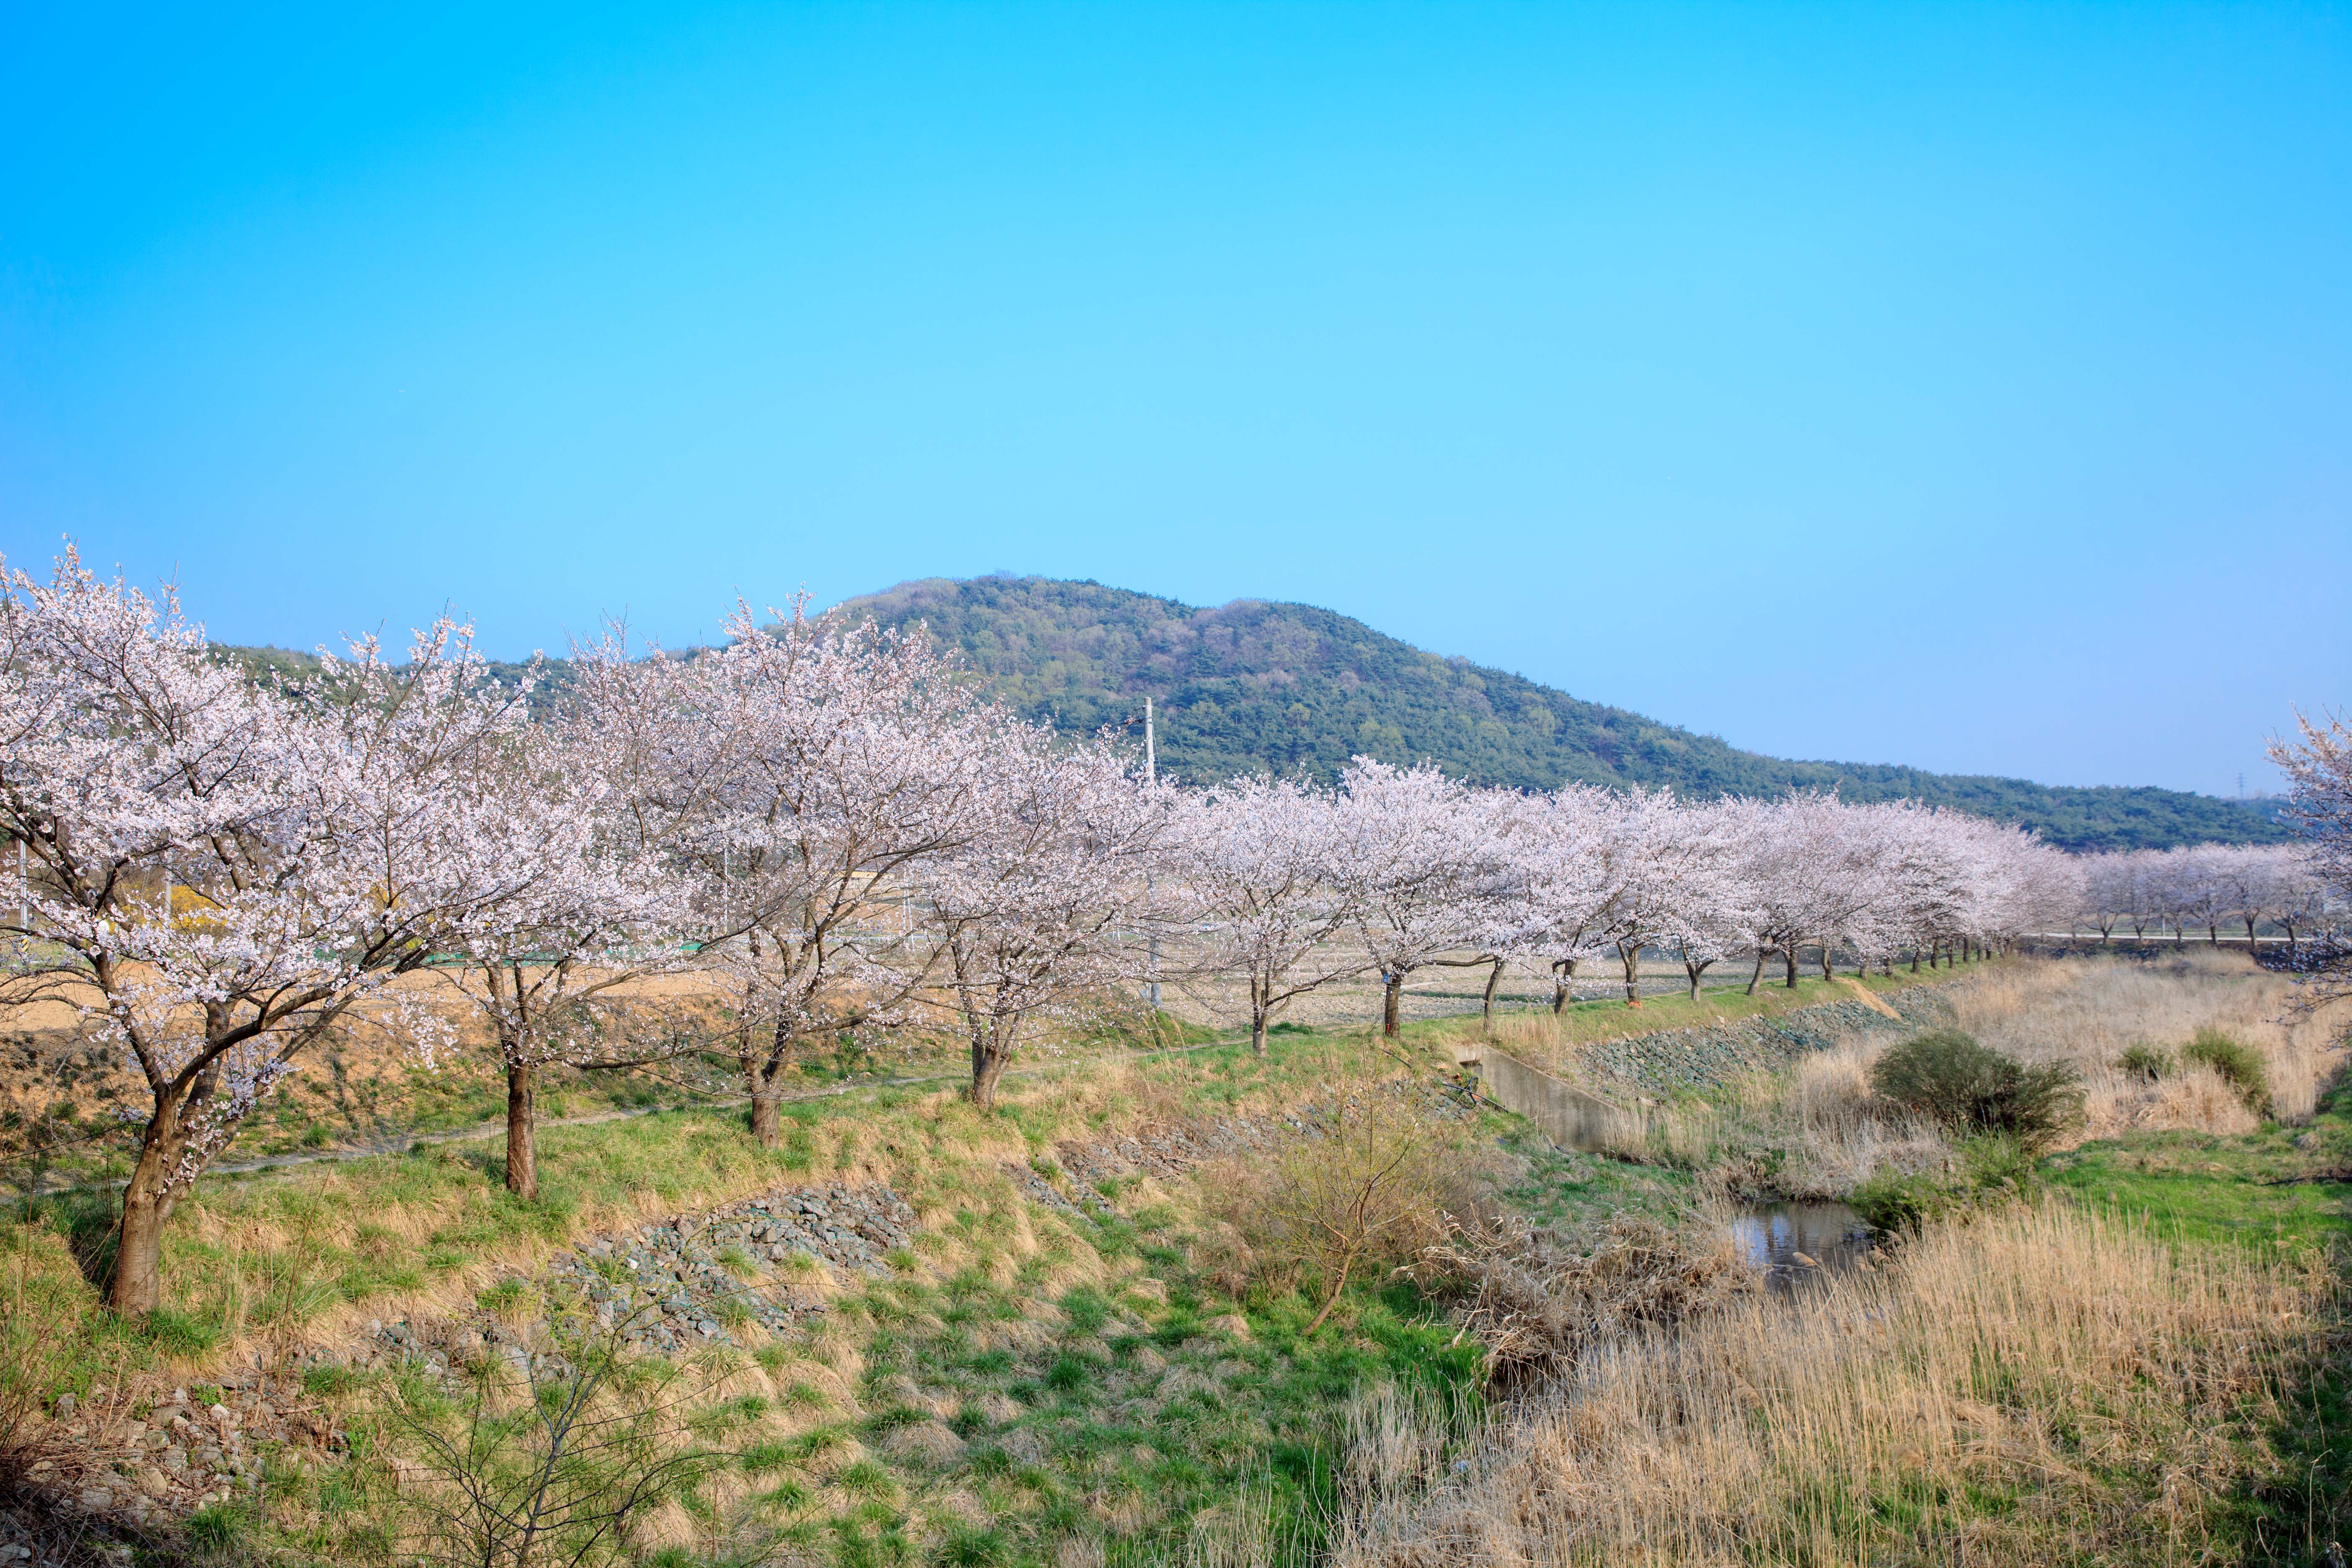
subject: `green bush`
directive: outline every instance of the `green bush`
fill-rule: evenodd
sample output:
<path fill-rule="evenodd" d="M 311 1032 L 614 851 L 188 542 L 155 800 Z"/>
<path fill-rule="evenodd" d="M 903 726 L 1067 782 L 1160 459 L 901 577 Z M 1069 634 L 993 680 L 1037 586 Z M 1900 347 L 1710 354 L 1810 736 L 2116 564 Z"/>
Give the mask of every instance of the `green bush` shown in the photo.
<path fill-rule="evenodd" d="M 2171 1072 L 2173 1065 L 2170 1054 L 2159 1047 L 2142 1043 L 2131 1046 L 2119 1056 L 2116 1063 L 2117 1069 L 2148 1082 L 2155 1082 Z"/>
<path fill-rule="evenodd" d="M 2069 1063 L 2053 1063 L 2029 1068 L 1953 1028 L 1926 1032 L 1888 1049 L 1873 1070 L 1873 1088 L 1879 1096 L 1904 1108 L 1927 1114 L 1957 1133 L 1994 1132 L 2006 1134 L 2027 1145 L 2042 1143 L 2074 1119 L 2082 1108 L 2077 1072 Z"/>
<path fill-rule="evenodd" d="M 1851 1206 L 1873 1227 L 1888 1230 L 1914 1230 L 1928 1219 L 1953 1215 L 2031 1196 L 2040 1189 L 2040 1179 L 2031 1146 L 2005 1133 L 1989 1133 L 1963 1140 L 1952 1165 L 1943 1171 L 1908 1173 L 1883 1173 L 1861 1184 L 1849 1197 Z"/>
<path fill-rule="evenodd" d="M 2232 1086 L 2252 1110 L 2265 1114 L 2271 1100 L 2265 1065 L 2260 1054 L 2214 1027 L 2200 1027 L 2179 1054 L 2184 1061 L 2208 1066 Z"/>

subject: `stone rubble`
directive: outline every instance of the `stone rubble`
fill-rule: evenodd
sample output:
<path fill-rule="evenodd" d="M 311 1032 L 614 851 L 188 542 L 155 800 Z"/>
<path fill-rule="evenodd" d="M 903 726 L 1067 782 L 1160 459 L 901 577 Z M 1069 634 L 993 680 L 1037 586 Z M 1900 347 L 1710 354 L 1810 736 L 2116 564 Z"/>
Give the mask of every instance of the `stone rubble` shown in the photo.
<path fill-rule="evenodd" d="M 412 1367 L 444 1375 L 484 1355 L 503 1356 L 536 1373 L 563 1372 L 559 1353 L 540 1349 L 544 1320 L 520 1331 L 486 1310 L 450 1321 L 373 1321 L 357 1348 L 302 1350 L 275 1371 L 218 1376 L 219 1403 L 201 1407 L 180 1387 L 145 1411 L 100 1408 L 64 1394 L 52 1408 L 55 1450 L 29 1466 L 27 1481 L 83 1518 L 140 1528 L 260 1489 L 264 1464 L 308 1469 L 341 1449 L 345 1438 L 323 1401 L 307 1391 L 304 1376 Z M 577 1288 L 606 1328 L 622 1325 L 624 1343 L 658 1354 L 738 1342 L 726 1319 L 758 1322 L 779 1338 L 803 1333 L 828 1310 L 815 1285 L 830 1271 L 880 1276 L 889 1273 L 888 1253 L 908 1246 L 919 1223 L 914 1210 L 887 1186 L 831 1186 L 776 1191 L 709 1212 L 583 1239 L 549 1266 L 549 1279 Z"/>
<path fill-rule="evenodd" d="M 57 1437 L 27 1468 L 32 1486 L 68 1500 L 81 1516 L 140 1525 L 191 1512 L 262 1487 L 264 1464 L 293 1468 L 310 1468 L 344 1447 L 344 1434 L 299 1377 L 256 1373 L 218 1378 L 219 1400 L 206 1406 L 196 1404 L 183 1386 L 157 1404 L 83 1411 L 76 1402 L 61 1400 Z"/>
<path fill-rule="evenodd" d="M 1848 1037 L 1907 1033 L 1949 1022 L 1949 1006 L 1934 986 L 1922 985 L 1880 994 L 1902 1016 L 1893 1020 L 1854 999 L 1817 1004 L 1777 1017 L 1754 1017 L 1717 1025 L 1670 1030 L 1580 1047 L 1580 1054 L 1586 1070 L 1595 1078 L 1618 1079 L 1655 1094 L 1707 1087 L 1748 1071 L 1780 1071 L 1805 1055 L 1836 1046 Z"/>

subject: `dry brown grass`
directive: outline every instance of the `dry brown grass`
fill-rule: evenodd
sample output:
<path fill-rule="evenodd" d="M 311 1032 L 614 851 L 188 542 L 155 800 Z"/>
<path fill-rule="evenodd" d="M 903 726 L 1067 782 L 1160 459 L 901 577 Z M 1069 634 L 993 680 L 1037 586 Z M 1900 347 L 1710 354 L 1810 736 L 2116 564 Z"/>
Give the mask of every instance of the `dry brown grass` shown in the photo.
<path fill-rule="evenodd" d="M 2174 1248 L 2134 1226 L 2052 1206 L 1931 1229 L 1878 1273 L 1840 1277 L 1800 1303 L 1754 1297 L 1669 1334 L 1635 1335 L 1588 1354 L 1571 1378 L 1496 1422 L 1469 1451 L 1385 1432 L 1341 1529 L 1336 1563 L 1353 1568 L 1501 1563 L 2008 1563 L 2200 1561 L 2217 1548 L 2221 1500 L 2267 1463 L 2263 1427 L 2277 1416 L 2276 1385 L 2321 1344 L 2341 1283 L 2322 1267 Z"/>
<path fill-rule="evenodd" d="M 2183 1129 L 2221 1134 L 2250 1131 L 2262 1122 L 2239 1091 L 2210 1068 L 2181 1060 L 2180 1048 L 2201 1028 L 2218 1029 L 2260 1055 L 2269 1077 L 2273 1115 L 2288 1123 L 2308 1119 L 2325 1085 L 2345 1064 L 2344 1007 L 2315 1017 L 2294 1016 L 2292 983 L 2256 969 L 2243 953 L 2197 952 L 2153 965 L 2121 959 L 2010 960 L 1963 976 L 1947 991 L 1958 1025 L 1986 1045 L 2030 1063 L 2064 1059 L 2082 1073 L 2085 1117 L 2059 1139 L 2059 1146 L 2143 1130 Z M 1653 1110 L 1626 1152 L 1666 1155 L 1697 1166 L 1721 1162 L 1748 1129 L 1785 1151 L 1769 1185 L 1790 1196 L 1842 1197 L 1874 1175 L 1929 1172 L 1946 1166 L 1954 1155 L 1948 1132 L 1930 1121 L 1893 1112 L 1872 1090 L 1871 1071 L 1886 1041 L 1857 1037 L 1801 1058 L 1784 1073 L 1730 1084 L 1709 1102 Z M 2158 1079 L 2123 1069 L 2117 1060 L 2135 1045 L 2165 1052 L 2173 1065 Z"/>
<path fill-rule="evenodd" d="M 2260 1121 L 2228 1084 L 2209 1068 L 2178 1063 L 2178 1051 L 2200 1028 L 2215 1028 L 2262 1055 L 2268 1073 L 2274 1116 L 2290 1124 L 2311 1116 L 2319 1090 L 2344 1062 L 2342 1008 L 2316 1017 L 2295 1017 L 2292 982 L 2259 970 L 2243 952 L 2190 952 L 2158 964 L 2112 959 L 2012 962 L 1968 978 L 1949 992 L 1958 1024 L 1983 1043 L 2029 1062 L 2064 1058 L 2083 1072 L 2086 1121 L 2080 1136 L 2097 1139 L 2133 1130 L 2182 1129 L 2225 1134 L 2251 1131 Z M 2153 1082 L 2117 1068 L 2117 1059 L 2133 1046 L 2153 1046 L 2176 1057 L 2175 1069 Z"/>
<path fill-rule="evenodd" d="M 1873 1093 L 1869 1071 L 1885 1043 L 1856 1038 L 1800 1060 L 1789 1076 L 1784 1108 L 1794 1131 L 1793 1159 L 1784 1170 L 1782 1183 L 1792 1195 L 1812 1197 L 1846 1194 L 1873 1175 L 1890 1171 L 1910 1173 L 1941 1167 L 1951 1156 L 1948 1133 L 1931 1120 L 1894 1110 Z"/>
<path fill-rule="evenodd" d="M 1853 1038 L 1803 1058 L 1781 1073 L 1749 1073 L 1725 1084 L 1706 1099 L 1626 1110 L 1601 1151 L 1636 1162 L 1664 1161 L 1700 1171 L 1708 1185 L 1736 1193 L 1763 1186 L 1780 1195 L 1802 1198 L 1843 1197 L 1871 1176 L 1889 1171 L 1910 1173 L 1944 1167 L 1953 1156 L 1950 1140 L 1935 1121 L 1893 1110 L 1873 1094 L 1869 1069 L 1885 1046 L 1880 1041 Z M 1767 1170 L 1753 1167 L 1766 1146 L 1781 1154 Z"/>

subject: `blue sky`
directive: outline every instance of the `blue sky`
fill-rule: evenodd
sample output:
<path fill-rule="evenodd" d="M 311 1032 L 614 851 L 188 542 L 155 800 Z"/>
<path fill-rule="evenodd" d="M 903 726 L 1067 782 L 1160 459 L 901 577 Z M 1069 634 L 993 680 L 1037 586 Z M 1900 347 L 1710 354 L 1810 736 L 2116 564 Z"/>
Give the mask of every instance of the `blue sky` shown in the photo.
<path fill-rule="evenodd" d="M 142 581 L 172 574 L 218 637 L 305 646 L 457 607 L 503 653 L 555 647 L 609 611 L 673 642 L 711 630 L 732 596 L 838 598 L 912 577 L 1009 570 L 1099 579 L 1201 603 L 1287 597 L 1768 752 L 2083 782 L 2263 787 L 2262 736 L 2352 691 L 2352 13 L 2341 6 L 821 5 L 463 8 L 25 6 L 0 2 L 0 551 L 39 564 L 64 533 Z"/>

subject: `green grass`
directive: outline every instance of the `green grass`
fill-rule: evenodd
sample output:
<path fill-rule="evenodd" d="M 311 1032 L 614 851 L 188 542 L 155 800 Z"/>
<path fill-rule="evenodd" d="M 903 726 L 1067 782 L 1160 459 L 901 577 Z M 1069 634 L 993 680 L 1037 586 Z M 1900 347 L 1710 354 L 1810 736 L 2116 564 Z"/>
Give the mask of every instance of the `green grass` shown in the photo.
<path fill-rule="evenodd" d="M 862 1156 L 886 1159 L 902 1193 L 932 1215 L 953 1215 L 832 1320 L 866 1363 L 866 1415 L 782 1436 L 767 1422 L 826 1415 L 827 1397 L 805 1383 L 784 1393 L 776 1410 L 719 1412 L 778 1523 L 845 1563 L 912 1561 L 925 1550 L 958 1561 L 1045 1563 L 1069 1533 L 1101 1529 L 1093 1500 L 1108 1500 L 1118 1561 L 1148 1562 L 1183 1549 L 1194 1517 L 1254 1486 L 1297 1540 L 1318 1531 L 1335 1502 L 1342 1410 L 1352 1389 L 1396 1377 L 1467 1387 L 1478 1357 L 1409 1293 L 1363 1291 L 1311 1342 L 1300 1336 L 1312 1305 L 1297 1298 L 1254 1302 L 1249 1337 L 1233 1340 L 1201 1326 L 1234 1305 L 1184 1272 L 1188 1215 L 1130 1182 L 1106 1183 L 1102 1212 L 1087 1219 L 1030 1209 L 1003 1173 L 1002 1147 L 1009 1133 L 1037 1160 L 1059 1140 L 1119 1127 L 1147 1100 L 1210 1114 L 1381 1067 L 1388 1059 L 1360 1033 L 1286 1035 L 1265 1059 L 1238 1043 L 1139 1064 L 1132 1088 L 1069 1100 L 1049 1081 L 1015 1093 L 999 1116 L 982 1120 L 947 1091 L 869 1090 L 793 1107 L 783 1148 L 759 1151 L 731 1110 L 687 1110 L 588 1127 L 542 1129 L 542 1199 L 524 1205 L 505 1193 L 494 1147 L 457 1144 L 254 1178 L 204 1181 L 166 1242 L 169 1310 L 137 1328 L 57 1303 L 89 1326 L 78 1342 L 94 1369 L 111 1362 L 161 1370 L 173 1356 L 202 1364 L 242 1333 L 297 1327 L 339 1305 L 374 1302 L 389 1316 L 404 1296 L 463 1268 L 475 1273 L 467 1296 L 494 1311 L 519 1310 L 520 1286 L 480 1283 L 485 1262 L 526 1270 L 534 1253 L 656 1202 L 677 1212 L 775 1184 L 827 1179 Z M 371 1537 L 327 1508 L 344 1466 L 272 1471 L 272 1500 L 249 1525 L 279 1549 L 364 1558 Z M 930 1418 L 882 1386 L 908 1375 L 965 1403 L 955 1426 L 970 1449 L 946 1470 L 890 1456 L 898 1433 Z M 109 1218 L 88 1196 L 51 1202 L 38 1230 L 58 1252 L 71 1234 L 98 1262 Z M 970 1488 L 987 1510 L 988 1528 L 941 1530 L 923 1510 L 942 1488 Z M 1546 1201 L 1608 1203 L 1648 1178 L 1592 1166 Z M 974 1336 L 1030 1319 L 1061 1325 L 1050 1343 L 981 1344 Z M 314 1380 L 320 1399 L 365 1400 L 367 1381 L 336 1373 Z M 967 1260 L 927 1280 L 923 1263 L 944 1247 Z M 1020 1402 L 1009 1422 L 981 1413 L 988 1394 Z M 1131 1286 L 1147 1270 L 1164 1281 L 1164 1300 Z M 845 1512 L 812 1514 L 826 1487 Z M 1012 1248 L 1025 1226 L 1034 1249 Z"/>
<path fill-rule="evenodd" d="M 2352 1079 L 2341 1079 L 2309 1124 L 2290 1128 L 2273 1123 L 2242 1136 L 2155 1131 L 2093 1143 L 2044 1161 L 2044 1174 L 2053 1186 L 2084 1203 L 2146 1216 L 2160 1234 L 2189 1247 L 2274 1248 L 2340 1271 L 2352 1266 L 2352 1181 L 2325 1178 L 2352 1174 Z M 2352 1334 L 2339 1330 L 2338 1349 L 2285 1377 L 2281 1391 L 2287 1416 L 2270 1436 L 2279 1458 L 2273 1473 L 2234 1496 L 2227 1522 L 2246 1561 L 2315 1562 L 2326 1560 L 2318 1543 L 2352 1537 L 2352 1371 L 2340 1348 Z"/>
<path fill-rule="evenodd" d="M 117 1365 L 196 1380 L 233 1345 L 357 1304 L 390 1318 L 420 1289 L 509 1311 L 521 1300 L 499 1272 L 531 1273 L 543 1251 L 647 1212 L 687 1213 L 773 1186 L 825 1182 L 866 1162 L 926 1214 L 928 1225 L 886 1278 L 837 1303 L 825 1334 L 864 1362 L 862 1409 L 851 1412 L 788 1369 L 812 1348 L 766 1346 L 757 1357 L 782 1384 L 773 1405 L 718 1412 L 780 1540 L 847 1563 L 937 1559 L 1045 1565 L 1071 1534 L 1104 1534 L 1112 1563 L 1183 1561 L 1196 1519 L 1247 1498 L 1289 1550 L 1312 1552 L 1336 1510 L 1349 1395 L 1381 1380 L 1422 1384 L 1475 1411 L 1480 1351 L 1410 1289 L 1359 1284 L 1320 1333 L 1304 1335 L 1316 1303 L 1294 1293 L 1233 1301 L 1187 1266 L 1197 1217 L 1152 1183 L 1103 1182 L 1099 1212 L 1081 1216 L 1030 1205 L 1006 1170 L 1024 1163 L 1074 1193 L 1053 1153 L 1059 1142 L 1113 1133 L 1142 1116 L 1231 1114 L 1398 1065 L 1367 1029 L 1277 1032 L 1262 1059 L 1235 1039 L 1174 1057 L 1136 1058 L 1114 1087 L 1072 1070 L 1009 1081 L 1001 1111 L 983 1119 L 951 1089 L 866 1088 L 789 1107 L 782 1147 L 759 1150 L 738 1110 L 712 1106 L 541 1131 L 542 1199 L 524 1205 L 505 1193 L 496 1144 L 447 1143 L 414 1152 L 201 1184 L 166 1235 L 167 1310 L 134 1326 L 90 1310 L 89 1288 L 66 1266 L 47 1286 L 88 1383 Z M 1574 1225 L 1628 1208 L 1670 1220 L 1688 1209 L 1691 1173 L 1552 1152 L 1513 1118 L 1488 1110 L 1475 1127 L 1524 1156 L 1527 1174 L 1505 1196 L 1538 1222 Z M 274 1551 L 367 1563 L 373 1535 L 326 1507 L 348 1466 L 272 1470 L 272 1500 L 242 1524 Z M 53 1264 L 77 1247 L 87 1268 L 100 1265 L 110 1215 L 90 1194 L 50 1201 L 35 1229 Z M 964 1453 L 948 1462 L 895 1457 L 923 1434 L 932 1404 L 948 1410 Z M 1474 1021 L 1412 1026 L 1402 1054 L 1430 1074 L 1453 1064 L 1445 1041 Z M 1636 1014 L 1603 1002 L 1580 1011 L 1593 1028 L 1673 1026 L 1675 1007 L 1662 1000 Z M 986 1524 L 948 1526 L 926 1510 L 957 1490 L 977 1500 Z M 363 1403 L 366 1380 L 320 1377 L 318 1398 Z M 1773 987 L 1758 1011 L 1823 1000 L 1812 981 L 1793 998 Z M 1244 1338 L 1204 1326 L 1238 1308 L 1250 1324 Z"/>
<path fill-rule="evenodd" d="M 2336 1173 L 2352 1173 L 2352 1085 L 2339 1084 L 2311 1122 L 2302 1127 L 2266 1126 L 2248 1134 L 2226 1136 L 2179 1131 L 2150 1132 L 2089 1143 L 2042 1162 L 2052 1184 L 2084 1201 L 2146 1215 L 2165 1233 L 2199 1244 L 2283 1243 L 2314 1248 L 2352 1245 L 2352 1180 L 2319 1180 Z"/>

